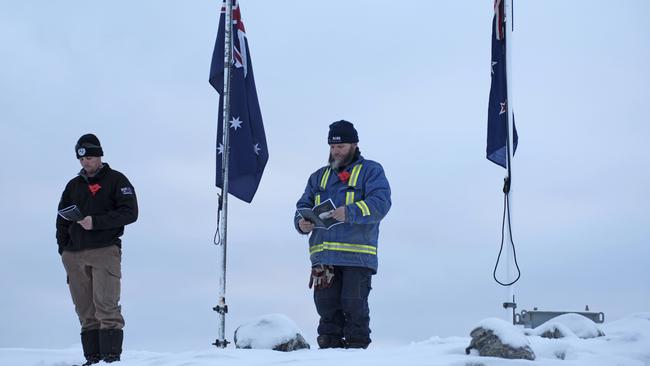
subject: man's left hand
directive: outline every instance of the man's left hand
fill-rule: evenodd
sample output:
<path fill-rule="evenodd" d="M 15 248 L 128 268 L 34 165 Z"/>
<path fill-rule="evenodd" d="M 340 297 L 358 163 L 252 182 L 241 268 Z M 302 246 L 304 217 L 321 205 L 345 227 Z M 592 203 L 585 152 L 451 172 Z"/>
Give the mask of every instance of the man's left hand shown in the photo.
<path fill-rule="evenodd" d="M 332 211 L 331 215 L 329 216 L 331 217 L 337 220 L 337 221 L 344 222 L 346 221 L 346 208 L 345 206 L 341 206 Z"/>
<path fill-rule="evenodd" d="M 92 230 L 93 224 L 92 220 L 92 216 L 87 216 L 82 219 L 82 220 L 76 222 L 79 224 L 86 230 Z"/>

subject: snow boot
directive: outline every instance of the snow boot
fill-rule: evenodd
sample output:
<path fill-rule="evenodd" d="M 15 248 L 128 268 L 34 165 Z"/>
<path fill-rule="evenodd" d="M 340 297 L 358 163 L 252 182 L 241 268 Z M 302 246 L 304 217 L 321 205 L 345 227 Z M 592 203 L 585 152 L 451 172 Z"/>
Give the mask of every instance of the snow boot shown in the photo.
<path fill-rule="evenodd" d="M 371 341 L 367 337 L 366 339 L 360 338 L 346 338 L 345 343 L 345 348 L 349 348 L 350 349 L 354 348 L 359 349 L 366 349 Z"/>
<path fill-rule="evenodd" d="M 88 366 L 97 363 L 101 360 L 100 355 L 99 336 L 99 332 L 98 328 L 93 330 L 89 330 L 81 333 L 81 339 L 84 356 L 86 358 L 86 362 L 81 365 L 83 366 Z"/>
<path fill-rule="evenodd" d="M 319 346 L 320 349 L 335 348 L 344 348 L 344 342 L 342 338 L 340 337 L 328 335 L 319 335 L 317 338 L 317 342 Z"/>
<path fill-rule="evenodd" d="M 122 352 L 123 335 L 123 331 L 120 329 L 101 329 L 99 332 L 99 336 L 100 354 L 101 358 L 104 362 L 109 363 L 117 361 L 120 361 L 120 356 Z"/>

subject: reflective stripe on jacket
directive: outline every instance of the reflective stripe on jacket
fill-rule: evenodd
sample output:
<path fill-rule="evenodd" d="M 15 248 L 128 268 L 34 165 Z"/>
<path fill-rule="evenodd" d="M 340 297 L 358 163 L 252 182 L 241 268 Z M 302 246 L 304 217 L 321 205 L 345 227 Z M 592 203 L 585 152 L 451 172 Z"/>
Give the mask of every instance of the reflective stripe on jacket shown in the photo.
<path fill-rule="evenodd" d="M 346 183 L 340 180 L 338 173 L 328 166 L 320 168 L 310 176 L 305 191 L 297 204 L 297 208 L 311 208 L 330 198 L 336 207 L 346 205 L 346 222 L 328 229 L 314 229 L 309 239 L 309 249 L 312 265 L 320 264 L 354 266 L 370 268 L 376 273 L 378 267 L 377 252 L 379 229 L 379 223 L 391 208 L 390 187 L 382 167 L 379 163 L 361 157 L 343 170 L 350 173 Z M 296 211 L 294 219 L 294 225 L 301 234 L 298 224 L 300 217 Z"/>

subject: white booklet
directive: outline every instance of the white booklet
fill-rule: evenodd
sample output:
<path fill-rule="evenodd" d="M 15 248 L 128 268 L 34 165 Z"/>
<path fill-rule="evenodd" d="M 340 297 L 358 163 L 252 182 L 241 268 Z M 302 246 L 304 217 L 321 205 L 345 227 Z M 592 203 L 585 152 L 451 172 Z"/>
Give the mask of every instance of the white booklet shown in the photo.
<path fill-rule="evenodd" d="M 59 216 L 60 216 L 66 220 L 71 221 L 78 221 L 83 220 L 84 216 L 76 205 L 73 205 L 62 209 L 58 211 Z"/>
<path fill-rule="evenodd" d="M 312 208 L 301 208 L 297 209 L 299 215 L 304 219 L 314 223 L 315 228 L 328 230 L 335 225 L 342 224 L 342 222 L 330 217 L 332 213 L 336 208 L 331 199 L 329 199 Z"/>

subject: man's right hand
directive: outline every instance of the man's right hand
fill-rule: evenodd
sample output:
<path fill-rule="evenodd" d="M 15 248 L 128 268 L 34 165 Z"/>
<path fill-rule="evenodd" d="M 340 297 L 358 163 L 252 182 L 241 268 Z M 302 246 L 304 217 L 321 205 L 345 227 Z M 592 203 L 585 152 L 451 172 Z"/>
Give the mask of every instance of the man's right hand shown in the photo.
<path fill-rule="evenodd" d="M 314 224 L 311 222 L 302 218 L 301 218 L 298 223 L 298 225 L 300 229 L 300 231 L 306 234 L 310 233 L 314 228 Z"/>
<path fill-rule="evenodd" d="M 87 216 L 82 219 L 82 220 L 76 222 L 79 224 L 86 230 L 92 230 L 93 226 L 93 223 L 92 216 Z"/>

